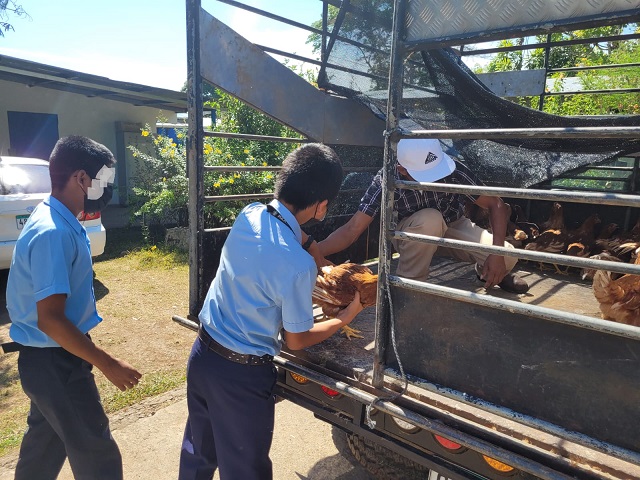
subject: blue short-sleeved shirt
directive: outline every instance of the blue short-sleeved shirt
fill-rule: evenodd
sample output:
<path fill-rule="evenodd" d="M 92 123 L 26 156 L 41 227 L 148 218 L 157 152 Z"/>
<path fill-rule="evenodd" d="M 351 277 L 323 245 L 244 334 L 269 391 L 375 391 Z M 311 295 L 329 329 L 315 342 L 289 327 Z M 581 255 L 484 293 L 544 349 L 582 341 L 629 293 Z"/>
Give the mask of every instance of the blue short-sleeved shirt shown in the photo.
<path fill-rule="evenodd" d="M 67 207 L 50 195 L 34 209 L 17 241 L 13 255 L 7 286 L 7 308 L 11 319 L 10 336 L 16 342 L 23 345 L 38 347 L 54 347 L 59 345 L 44 333 L 38 329 L 38 323 L 36 303 L 54 294 L 66 294 L 65 315 L 82 333 L 87 333 L 103 319 L 97 314 L 93 283 L 93 272 L 89 240 L 84 228 Z"/>
<path fill-rule="evenodd" d="M 199 316 L 200 322 L 213 339 L 237 353 L 261 356 L 265 354 L 276 355 L 280 352 L 282 341 L 280 334 L 282 328 L 293 333 L 305 332 L 313 327 L 312 291 L 317 277 L 317 268 L 312 256 L 302 248 L 300 227 L 295 218 L 279 201 L 275 200 L 270 203 L 287 222 L 288 226 L 268 212 L 265 204 L 253 203 L 244 208 L 237 218 L 223 247 L 218 270 L 210 288 Z"/>

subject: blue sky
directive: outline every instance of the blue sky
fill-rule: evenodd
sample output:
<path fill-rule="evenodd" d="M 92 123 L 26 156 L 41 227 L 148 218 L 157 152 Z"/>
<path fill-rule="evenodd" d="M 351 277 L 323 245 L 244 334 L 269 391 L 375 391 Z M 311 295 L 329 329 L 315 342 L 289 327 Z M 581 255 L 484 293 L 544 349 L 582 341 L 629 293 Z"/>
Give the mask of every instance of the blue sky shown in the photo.
<path fill-rule="evenodd" d="M 176 90 L 181 88 L 186 79 L 185 1 L 181 0 L 157 0 L 153 1 L 127 0 L 96 1 L 92 0 L 17 0 L 32 18 L 27 19 L 10 16 L 14 29 L 0 38 L 0 54 L 120 80 Z M 309 33 L 213 0 L 202 0 L 203 8 L 252 42 L 305 56 L 311 56 L 310 47 L 304 43 Z M 321 18 L 322 2 L 318 0 L 240 0 L 245 4 L 309 25 Z"/>

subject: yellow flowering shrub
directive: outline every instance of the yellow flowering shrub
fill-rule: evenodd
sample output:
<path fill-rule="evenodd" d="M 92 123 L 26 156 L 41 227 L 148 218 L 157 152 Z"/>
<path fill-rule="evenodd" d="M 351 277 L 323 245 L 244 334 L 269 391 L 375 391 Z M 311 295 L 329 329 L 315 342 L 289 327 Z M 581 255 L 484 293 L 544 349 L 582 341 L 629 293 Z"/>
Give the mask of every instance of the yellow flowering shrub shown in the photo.
<path fill-rule="evenodd" d="M 151 156 L 129 145 L 137 162 L 145 167 L 135 171 L 146 173 L 135 176 L 132 203 L 134 215 L 141 216 L 148 222 L 156 222 L 167 226 L 171 224 L 187 225 L 188 181 L 186 177 L 186 152 L 184 141 L 187 135 L 186 130 L 176 132 L 174 139 L 165 133 L 155 134 L 147 124 L 140 134 L 144 137 L 152 137 L 155 154 Z M 233 167 L 279 167 L 285 156 L 300 144 L 244 140 L 240 139 L 207 137 L 204 141 L 203 149 L 204 165 L 226 168 L 204 173 L 204 195 L 211 196 L 268 193 L 273 191 L 276 172 L 267 168 L 254 171 L 234 170 Z M 217 102 L 207 105 L 225 113 L 213 129 L 217 131 L 284 137 L 300 137 L 297 133 L 278 123 L 223 92 L 219 91 Z M 223 201 L 205 204 L 205 228 L 211 228 L 231 225 L 240 209 L 254 201 L 250 199 L 245 201 Z"/>

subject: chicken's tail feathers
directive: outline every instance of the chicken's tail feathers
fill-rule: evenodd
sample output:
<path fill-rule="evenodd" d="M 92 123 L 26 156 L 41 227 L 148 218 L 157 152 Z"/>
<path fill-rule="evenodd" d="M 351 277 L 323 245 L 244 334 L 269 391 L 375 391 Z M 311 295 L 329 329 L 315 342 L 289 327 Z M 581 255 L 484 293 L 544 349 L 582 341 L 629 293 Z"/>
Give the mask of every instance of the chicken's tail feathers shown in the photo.
<path fill-rule="evenodd" d="M 622 243 L 614 248 L 615 253 L 623 254 L 631 252 L 637 250 L 640 246 L 640 242 L 639 242 L 631 241 L 633 242 L 628 242 Z"/>
<path fill-rule="evenodd" d="M 596 270 L 596 271 L 593 277 L 593 282 L 592 287 L 594 295 L 599 302 L 604 302 L 608 301 L 610 297 L 610 293 L 608 292 L 608 288 L 611 284 L 612 278 L 611 272 L 603 270 Z"/>
<path fill-rule="evenodd" d="M 318 302 L 322 302 L 331 304 L 336 305 L 340 305 L 340 302 L 326 290 L 316 285 L 313 290 L 312 295 L 312 300 L 317 303 Z"/>

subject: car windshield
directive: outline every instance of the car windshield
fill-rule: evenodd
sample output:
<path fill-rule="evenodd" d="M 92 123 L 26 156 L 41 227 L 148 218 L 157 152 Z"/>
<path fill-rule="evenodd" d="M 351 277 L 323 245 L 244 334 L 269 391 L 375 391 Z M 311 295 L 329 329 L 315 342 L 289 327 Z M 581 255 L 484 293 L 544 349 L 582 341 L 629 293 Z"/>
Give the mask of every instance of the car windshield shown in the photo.
<path fill-rule="evenodd" d="M 8 165 L 0 165 L 0 194 L 5 195 L 23 193 L 46 193 L 50 192 L 51 186 L 48 167 L 45 165 L 21 164 L 10 164 Z"/>

